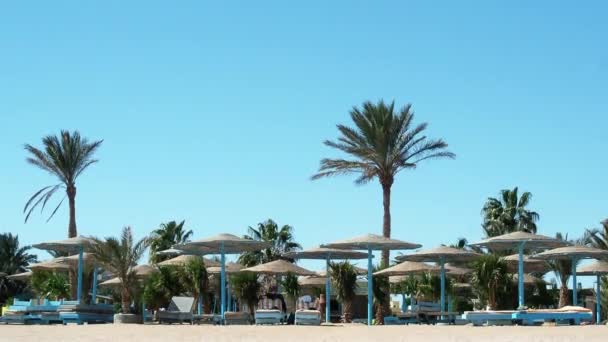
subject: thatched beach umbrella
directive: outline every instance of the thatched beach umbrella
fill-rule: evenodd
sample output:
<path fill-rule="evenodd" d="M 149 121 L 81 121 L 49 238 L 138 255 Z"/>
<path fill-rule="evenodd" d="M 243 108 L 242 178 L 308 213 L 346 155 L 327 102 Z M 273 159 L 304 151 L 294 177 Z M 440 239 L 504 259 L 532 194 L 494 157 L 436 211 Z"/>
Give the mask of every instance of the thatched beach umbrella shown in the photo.
<path fill-rule="evenodd" d="M 220 263 L 211 259 L 201 257 L 197 255 L 192 255 L 184 254 L 161 262 L 156 265 L 161 266 L 184 266 L 189 262 L 193 260 L 199 260 L 203 261 L 206 267 L 219 267 Z"/>
<path fill-rule="evenodd" d="M 251 272 L 270 275 L 285 275 L 290 273 L 295 275 L 308 276 L 314 276 L 315 272 L 308 270 L 287 261 L 283 260 L 277 260 L 266 263 L 247 268 L 242 269 L 242 272 Z"/>
<path fill-rule="evenodd" d="M 602 261 L 597 261 L 595 262 L 578 268 L 576 274 L 583 276 L 596 276 L 596 324 L 601 324 L 601 276 L 607 274 L 608 274 L 608 262 Z"/>
<path fill-rule="evenodd" d="M 6 276 L 7 279 L 22 281 L 26 281 L 30 278 L 32 277 L 33 273 L 32 271 L 26 271 L 28 272 L 24 272 Z"/>
<path fill-rule="evenodd" d="M 428 264 L 421 262 L 405 261 L 398 264 L 374 273 L 374 275 L 393 276 L 403 276 L 416 274 L 429 273 L 439 274 L 441 270 L 440 267 Z"/>
<path fill-rule="evenodd" d="M 42 243 L 31 245 L 35 248 L 45 250 L 50 250 L 58 252 L 62 252 L 72 254 L 78 254 L 79 256 L 77 276 L 77 300 L 80 301 L 82 296 L 82 285 L 83 281 L 82 278 L 84 265 L 83 254 L 85 250 L 89 250 L 91 245 L 95 244 L 95 241 L 89 238 L 79 236 L 75 237 L 62 240 Z"/>
<path fill-rule="evenodd" d="M 367 254 L 365 253 L 349 250 L 319 247 L 306 250 L 295 252 L 285 254 L 285 257 L 296 259 L 309 259 L 326 260 L 326 275 L 329 275 L 330 260 L 341 259 L 351 259 L 349 260 L 363 259 L 367 258 Z M 330 277 L 326 276 L 326 297 L 329 299 L 331 295 L 331 284 Z M 330 323 L 330 306 L 326 304 L 326 322 Z"/>
<path fill-rule="evenodd" d="M 347 249 L 354 250 L 366 250 L 368 253 L 368 325 L 372 325 L 373 292 L 373 277 L 372 273 L 373 269 L 372 264 L 372 250 L 403 250 L 420 248 L 421 245 L 394 239 L 387 238 L 383 236 L 372 234 L 368 234 L 366 235 L 357 237 L 352 239 L 342 240 L 320 246 L 327 248 Z"/>
<path fill-rule="evenodd" d="M 409 255 L 398 256 L 396 260 L 405 261 L 403 260 L 422 262 L 437 262 L 441 269 L 440 279 L 441 287 L 440 304 L 441 312 L 445 312 L 445 265 L 446 261 L 459 262 L 465 262 L 470 261 L 480 256 L 478 253 L 459 248 L 441 246 L 431 249 L 418 251 Z"/>
<path fill-rule="evenodd" d="M 147 278 L 153 274 L 159 272 L 158 268 L 154 266 L 146 264 L 143 264 L 134 266 L 132 269 L 135 273 L 135 277 L 141 280 L 143 280 Z M 116 287 L 121 285 L 121 281 L 119 277 L 114 277 L 99 284 L 99 286 L 110 287 Z"/>
<path fill-rule="evenodd" d="M 66 258 L 62 257 L 53 259 L 37 263 L 31 264 L 27 267 L 31 270 L 38 270 L 67 271 L 73 268 L 68 264 L 62 261 Z"/>
<path fill-rule="evenodd" d="M 168 248 L 170 249 L 167 249 L 156 252 L 157 255 L 181 255 L 185 253 L 183 250 L 181 250 L 173 248 Z"/>
<path fill-rule="evenodd" d="M 456 266 L 448 263 L 445 264 L 446 275 L 449 276 L 459 277 L 460 276 L 465 276 L 470 274 L 474 271 L 472 269 L 463 267 Z"/>
<path fill-rule="evenodd" d="M 308 287 L 323 288 L 326 284 L 327 278 L 325 277 L 313 276 L 305 276 L 307 277 L 302 277 L 298 279 L 298 284 L 303 287 Z"/>
<path fill-rule="evenodd" d="M 518 252 L 518 273 L 519 277 L 518 286 L 518 303 L 520 308 L 524 308 L 524 288 L 523 284 L 524 264 L 524 249 L 533 250 L 548 248 L 562 247 L 569 244 L 565 241 L 537 234 L 533 234 L 520 231 L 510 233 L 486 239 L 469 245 L 476 246 L 494 250 L 508 250 L 517 248 Z"/>
<path fill-rule="evenodd" d="M 223 322 L 226 303 L 225 254 L 239 254 L 244 252 L 255 251 L 270 247 L 270 243 L 262 241 L 241 238 L 231 234 L 219 234 L 211 237 L 190 242 L 173 247 L 189 252 L 195 252 L 201 254 L 212 254 L 219 253 L 221 266 L 220 280 L 221 298 L 221 316 Z M 199 303 L 203 301 L 199 298 Z"/>
<path fill-rule="evenodd" d="M 523 283 L 529 285 L 534 285 L 539 283 L 543 284 L 547 284 L 546 283 L 542 278 L 539 278 L 531 274 L 525 273 L 524 276 Z M 518 274 L 514 274 L 513 279 L 516 283 L 519 279 L 519 278 Z"/>
<path fill-rule="evenodd" d="M 523 263 L 524 272 L 529 273 L 541 272 L 544 273 L 549 269 L 547 262 L 543 260 L 533 259 L 528 256 L 524 254 Z M 519 261 L 519 254 L 513 254 L 508 256 L 502 257 L 501 259 L 506 262 L 510 272 L 517 272 Z"/>
<path fill-rule="evenodd" d="M 233 274 L 241 272 L 244 267 L 241 264 L 237 263 L 230 262 L 225 264 L 225 273 L 228 274 Z M 207 268 L 207 272 L 210 274 L 220 274 L 221 272 L 221 267 L 218 262 L 218 266 L 212 266 Z"/>
<path fill-rule="evenodd" d="M 588 259 L 599 259 L 608 258 L 608 250 L 604 250 L 580 245 L 570 246 L 552 249 L 532 256 L 533 259 L 550 260 L 571 260 L 572 262 L 573 299 L 573 304 L 574 306 L 578 305 L 576 274 L 577 276 L 576 266 L 577 260 Z"/>

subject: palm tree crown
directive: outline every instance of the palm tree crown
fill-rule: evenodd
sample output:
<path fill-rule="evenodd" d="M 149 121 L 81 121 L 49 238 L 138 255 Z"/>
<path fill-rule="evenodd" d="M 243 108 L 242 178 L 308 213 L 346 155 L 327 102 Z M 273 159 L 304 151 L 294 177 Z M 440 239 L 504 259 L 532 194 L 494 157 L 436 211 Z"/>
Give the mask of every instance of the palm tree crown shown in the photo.
<path fill-rule="evenodd" d="M 266 221 L 258 224 L 257 229 L 252 227 L 248 227 L 248 234 L 244 238 L 253 240 L 269 242 L 272 246 L 263 250 L 244 253 L 239 257 L 239 263 L 247 267 L 249 267 L 264 263 L 281 259 L 283 254 L 301 249 L 301 245 L 295 241 L 293 234 L 293 226 L 285 225 L 280 228 L 277 223 L 270 219 Z"/>
<path fill-rule="evenodd" d="M 342 262 L 334 262 L 330 263 L 330 275 L 335 284 L 335 290 L 337 298 L 342 302 L 344 315 L 343 319 L 345 323 L 350 323 L 352 318 L 352 303 L 356 295 L 357 283 L 357 275 L 354 266 L 347 261 Z"/>
<path fill-rule="evenodd" d="M 78 131 L 72 133 L 62 130 L 59 136 L 48 135 L 42 139 L 44 151 L 26 143 L 25 148 L 29 153 L 27 162 L 58 177 L 60 183 L 44 187 L 36 192 L 27 202 L 24 209 L 26 223 L 35 208 L 40 206 L 42 211 L 50 199 L 58 190 L 65 190 L 69 205 L 69 220 L 68 237 L 77 237 L 77 230 L 75 216 L 76 179 L 91 165 L 99 161 L 94 158 L 94 154 L 103 141 L 96 141 L 90 144 L 87 139 L 81 137 Z M 65 196 L 53 210 L 47 221 L 51 219 L 64 201 Z"/>
<path fill-rule="evenodd" d="M 132 231 L 130 227 L 124 227 L 120 239 L 113 237 L 108 237 L 104 240 L 93 238 L 96 243 L 92 244 L 92 248 L 97 260 L 105 269 L 118 277 L 121 282 L 121 286 L 122 307 L 123 313 L 128 313 L 129 309 L 131 293 L 137 282 L 134 267 L 142 256 L 148 246 L 148 239 L 146 238 L 136 242 L 134 241 Z"/>
<path fill-rule="evenodd" d="M 0 272 L 10 275 L 17 273 L 25 272 L 28 264 L 37 262 L 37 257 L 27 252 L 32 248 L 29 246 L 20 247 L 18 236 L 10 233 L 2 233 L 0 236 Z"/>
<path fill-rule="evenodd" d="M 586 239 L 585 243 L 593 247 L 601 249 L 608 250 L 608 219 L 601 222 L 603 228 L 588 229 L 586 232 Z"/>
<path fill-rule="evenodd" d="M 493 237 L 517 231 L 523 231 L 536 234 L 537 230 L 536 222 L 540 218 L 537 212 L 528 210 L 527 208 L 533 195 L 529 192 L 525 192 L 518 198 L 518 188 L 516 187 L 512 190 L 506 189 L 502 190 L 500 199 L 489 197 L 482 210 L 484 218 L 482 225 L 487 237 Z"/>
<path fill-rule="evenodd" d="M 160 262 L 168 258 L 168 256 L 158 255 L 157 252 L 170 248 L 175 245 L 189 242 L 193 232 L 192 230 L 185 230 L 184 227 L 185 221 L 181 221 L 179 224 L 175 221 L 171 221 L 166 223 L 162 223 L 159 228 L 152 232 L 150 238 L 150 261 L 154 263 Z"/>
<path fill-rule="evenodd" d="M 340 135 L 336 141 L 326 140 L 323 144 L 343 152 L 352 157 L 351 159 L 322 159 L 318 173 L 312 176 L 313 180 L 336 175 L 357 174 L 356 184 L 364 184 L 376 178 L 378 179 L 383 189 L 384 220 L 383 229 L 383 235 L 389 238 L 391 233 L 390 212 L 390 189 L 393 184 L 395 175 L 402 170 L 416 168 L 419 162 L 430 159 L 449 158 L 454 158 L 455 154 L 447 150 L 448 144 L 441 139 L 430 139 L 424 133 L 427 127 L 427 123 L 413 125 L 414 115 L 409 104 L 399 110 L 395 109 L 394 101 L 388 104 L 381 100 L 376 104 L 366 101 L 361 108 L 355 107 L 350 111 L 350 116 L 355 126 L 354 128 L 343 125 L 337 125 Z M 383 265 L 388 265 L 389 254 L 386 250 L 382 256 Z"/>

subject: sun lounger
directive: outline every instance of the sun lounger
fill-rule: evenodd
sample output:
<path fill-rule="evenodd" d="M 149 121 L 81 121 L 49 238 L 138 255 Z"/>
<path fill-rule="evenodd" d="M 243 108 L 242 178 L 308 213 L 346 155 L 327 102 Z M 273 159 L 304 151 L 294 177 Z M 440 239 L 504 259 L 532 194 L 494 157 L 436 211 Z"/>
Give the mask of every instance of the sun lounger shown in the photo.
<path fill-rule="evenodd" d="M 279 297 L 274 299 L 267 297 L 263 297 L 258 303 L 258 308 L 255 312 L 255 324 L 259 325 L 264 324 L 280 324 L 286 321 L 286 316 L 283 312 L 282 308 L 282 302 Z"/>
<path fill-rule="evenodd" d="M 24 301 L 14 300 L 13 305 L 10 306 L 1 320 L 1 322 L 9 324 L 9 323 L 16 324 L 42 324 L 59 323 L 61 322 L 57 311 L 61 303 L 60 301 L 50 301 L 45 299 L 41 302 L 34 300 Z"/>
<path fill-rule="evenodd" d="M 171 302 L 167 310 L 158 312 L 158 319 L 160 324 L 165 323 L 170 324 L 175 323 L 179 323 L 181 324 L 185 322 L 192 324 L 193 322 L 193 311 L 195 300 L 193 297 L 179 297 L 177 296 L 172 298 Z"/>
<path fill-rule="evenodd" d="M 58 307 L 59 318 L 64 325 L 71 323 L 75 323 L 80 325 L 85 323 L 92 324 L 113 323 L 114 309 L 113 305 L 105 304 L 67 304 L 64 302 Z"/>
<path fill-rule="evenodd" d="M 312 300 L 311 296 L 304 296 L 299 298 L 297 304 L 297 308 L 294 317 L 294 325 L 321 325 L 321 313 L 318 309 L 318 299 Z"/>
<path fill-rule="evenodd" d="M 418 304 L 409 306 L 407 311 L 399 313 L 394 316 L 388 316 L 384 318 L 385 325 L 422 324 L 420 323 L 430 324 L 434 324 L 442 322 L 453 323 L 458 312 L 444 312 L 440 311 L 440 304 L 431 302 L 419 302 Z"/>
<path fill-rule="evenodd" d="M 251 315 L 247 312 L 225 312 L 224 317 L 224 324 L 227 325 L 250 325 L 251 323 Z"/>
<path fill-rule="evenodd" d="M 489 325 L 513 325 L 512 314 L 516 311 L 507 311 L 468 311 L 463 314 L 462 318 L 471 322 L 474 326 Z"/>
<path fill-rule="evenodd" d="M 573 306 L 567 306 L 559 309 L 532 310 L 518 311 L 513 313 L 512 318 L 516 323 L 526 325 L 532 325 L 541 324 L 547 321 L 555 321 L 557 324 L 564 323 L 572 325 L 578 325 L 584 321 L 592 321 L 592 311 L 585 308 Z"/>

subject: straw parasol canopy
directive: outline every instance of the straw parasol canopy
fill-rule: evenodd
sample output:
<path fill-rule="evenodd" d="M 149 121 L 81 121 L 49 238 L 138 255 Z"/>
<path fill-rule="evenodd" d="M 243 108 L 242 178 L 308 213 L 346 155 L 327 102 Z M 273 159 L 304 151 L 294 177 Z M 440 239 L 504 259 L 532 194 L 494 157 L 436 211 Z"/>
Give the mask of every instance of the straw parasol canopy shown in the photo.
<path fill-rule="evenodd" d="M 88 238 L 81 236 L 77 236 L 79 237 L 70 238 L 63 240 L 41 243 L 32 245 L 32 247 L 39 249 L 46 250 L 50 250 L 54 251 L 74 254 L 79 252 L 81 247 L 85 249 L 85 250 L 89 250 L 91 245 L 96 243 L 93 239 Z"/>
<path fill-rule="evenodd" d="M 480 256 L 479 254 L 474 252 L 463 249 L 445 246 L 439 246 L 441 247 L 418 251 L 408 255 L 401 255 L 396 257 L 397 260 L 402 261 L 407 261 L 426 262 L 431 261 L 435 262 L 442 259 L 447 261 L 448 260 L 454 262 L 464 262 L 472 260 Z"/>
<path fill-rule="evenodd" d="M 463 267 L 455 266 L 451 264 L 445 264 L 445 270 L 447 271 L 447 275 L 450 276 L 464 276 L 472 273 L 474 271 L 471 269 Z"/>
<path fill-rule="evenodd" d="M 325 277 L 311 276 L 306 276 L 308 277 L 303 277 L 298 279 L 298 284 L 303 287 L 317 287 L 321 288 L 325 286 L 327 281 Z"/>
<path fill-rule="evenodd" d="M 397 276 L 401 276 L 405 275 L 427 273 L 427 272 L 434 273 L 440 273 L 440 268 L 436 266 L 420 262 L 404 261 L 404 262 L 382 270 L 374 273 L 374 275 Z"/>
<path fill-rule="evenodd" d="M 99 284 L 98 286 L 101 287 L 117 287 L 121 285 L 121 282 L 119 278 L 117 277 L 110 279 Z"/>
<path fill-rule="evenodd" d="M 356 274 L 359 275 L 363 275 L 367 274 L 367 269 L 356 266 L 353 265 L 353 268 Z M 325 270 L 321 270 L 323 271 L 317 271 L 316 273 L 318 277 L 326 277 L 327 275 L 327 271 Z"/>
<path fill-rule="evenodd" d="M 608 250 L 606 250 L 585 246 L 578 245 L 574 246 L 570 246 L 557 248 L 542 252 L 532 256 L 533 259 L 548 260 L 559 260 L 582 259 L 591 258 L 595 259 L 599 259 L 608 258 Z"/>
<path fill-rule="evenodd" d="M 350 239 L 342 240 L 323 245 L 320 247 L 329 248 L 359 250 L 400 250 L 421 248 L 420 244 L 411 243 L 374 234 L 369 234 Z"/>
<path fill-rule="evenodd" d="M 28 268 L 31 270 L 53 270 L 66 271 L 72 268 L 72 266 L 64 261 L 66 257 L 61 257 L 29 265 Z"/>
<path fill-rule="evenodd" d="M 61 259 L 59 262 L 68 264 L 69 265 L 73 267 L 77 267 L 78 265 L 79 256 L 78 254 L 66 257 L 58 258 L 56 259 Z M 96 260 L 95 255 L 91 253 L 85 252 L 83 254 L 83 262 L 86 264 L 93 264 Z"/>
<path fill-rule="evenodd" d="M 270 247 L 270 243 L 267 242 L 241 238 L 231 234 L 220 234 L 207 238 L 185 243 L 181 245 L 175 246 L 175 248 L 183 250 L 187 252 L 192 251 L 196 251 L 202 254 L 214 254 L 222 252 L 226 254 L 238 254 L 250 251 L 255 251 Z"/>
<path fill-rule="evenodd" d="M 608 262 L 602 261 L 596 261 L 596 262 L 586 265 L 582 266 L 577 269 L 577 275 L 587 276 L 592 275 L 601 275 L 608 274 Z"/>
<path fill-rule="evenodd" d="M 242 271 L 243 267 L 242 265 L 237 263 L 230 262 L 225 264 L 225 271 L 227 274 L 231 274 L 238 273 Z M 210 274 L 220 274 L 221 272 L 221 267 L 222 266 L 218 265 L 216 266 L 212 266 L 207 268 L 207 272 Z"/>
<path fill-rule="evenodd" d="M 291 263 L 284 260 L 276 260 L 271 262 L 270 262 L 247 268 L 246 268 L 241 271 L 248 272 L 252 272 L 265 274 L 280 275 L 288 274 L 289 273 L 297 275 L 308 276 L 312 276 L 316 275 L 315 272 L 308 270 Z"/>
<path fill-rule="evenodd" d="M 138 265 L 132 268 L 135 273 L 136 277 L 143 278 L 145 278 L 155 273 L 159 272 L 157 268 L 151 265 L 145 264 L 141 264 L 143 265 Z"/>
<path fill-rule="evenodd" d="M 184 254 L 184 251 L 179 249 L 174 248 L 171 248 L 156 252 L 157 255 L 179 255 Z"/>
<path fill-rule="evenodd" d="M 26 271 L 28 272 L 24 272 L 6 276 L 7 279 L 15 280 L 24 281 L 28 280 L 33 274 L 33 272 L 31 271 Z"/>
<path fill-rule="evenodd" d="M 183 254 L 178 256 L 171 259 L 166 260 L 157 264 L 159 266 L 184 266 L 189 262 L 193 260 L 202 260 L 206 267 L 213 267 L 220 266 L 219 262 L 196 255 Z"/>
<path fill-rule="evenodd" d="M 547 283 L 542 279 L 527 273 L 524 275 L 523 283 L 527 285 L 533 285 L 538 283 L 545 284 Z M 516 283 L 518 280 L 518 275 L 516 274 L 515 273 L 513 279 Z"/>
<path fill-rule="evenodd" d="M 359 259 L 367 259 L 367 253 L 360 252 L 349 250 L 340 249 L 334 248 L 329 248 L 319 247 L 317 248 L 313 248 L 306 250 L 286 253 L 284 257 L 292 259 L 320 259 L 324 260 L 328 259 L 348 259 L 352 260 Z"/>
<path fill-rule="evenodd" d="M 565 241 L 542 235 L 529 233 L 520 231 L 510 233 L 486 239 L 469 245 L 474 246 L 483 247 L 496 250 L 507 250 L 516 247 L 523 242 L 526 249 L 531 249 L 554 248 L 568 245 L 569 244 Z"/>
<path fill-rule="evenodd" d="M 533 272 L 547 272 L 548 268 L 548 264 L 542 260 L 532 259 L 528 256 L 524 256 L 523 260 L 524 264 L 524 272 L 532 273 Z M 519 254 L 515 254 L 507 256 L 500 258 L 506 262 L 508 267 L 509 271 L 513 272 L 517 272 L 518 268 L 519 258 Z"/>

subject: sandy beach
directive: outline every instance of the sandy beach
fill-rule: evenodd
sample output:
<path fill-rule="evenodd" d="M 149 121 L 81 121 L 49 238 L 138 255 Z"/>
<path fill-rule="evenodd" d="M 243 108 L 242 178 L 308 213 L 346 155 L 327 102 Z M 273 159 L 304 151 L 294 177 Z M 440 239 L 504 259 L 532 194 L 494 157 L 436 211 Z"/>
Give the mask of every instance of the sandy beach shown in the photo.
<path fill-rule="evenodd" d="M 386 326 L 368 327 L 360 325 L 346 326 L 342 325 L 313 327 L 291 326 L 204 326 L 110 325 L 72 326 L 10 326 L 0 325 L 0 336 L 2 341 L 57 341 L 147 341 L 266 341 L 350 341 L 456 341 L 460 342 L 474 341 L 605 341 L 608 337 L 608 326 L 517 327 L 482 327 L 460 326 Z"/>

